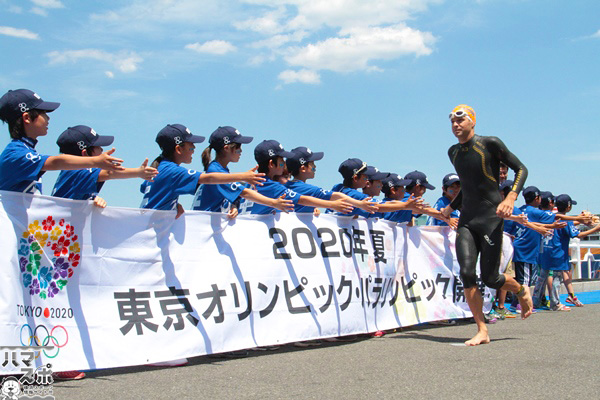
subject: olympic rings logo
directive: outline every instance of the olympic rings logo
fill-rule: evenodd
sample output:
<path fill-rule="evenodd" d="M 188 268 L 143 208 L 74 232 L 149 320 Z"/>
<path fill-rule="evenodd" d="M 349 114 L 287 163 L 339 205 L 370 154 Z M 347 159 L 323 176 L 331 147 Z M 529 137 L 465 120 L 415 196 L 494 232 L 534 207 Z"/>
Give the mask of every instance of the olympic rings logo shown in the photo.
<path fill-rule="evenodd" d="M 46 350 L 42 350 L 44 354 L 47 358 L 54 358 L 58 356 L 60 349 L 66 346 L 68 342 L 68 332 L 63 326 L 59 325 L 55 326 L 50 330 L 44 325 L 39 325 L 33 328 L 28 324 L 24 324 L 21 328 L 20 333 L 20 339 L 22 346 L 54 346 L 56 350 L 55 354 L 52 355 L 47 353 Z M 61 329 L 64 335 L 60 335 L 61 341 L 57 337 L 59 335 Z M 28 335 L 24 336 L 25 329 Z M 45 335 L 42 340 L 42 335 Z M 64 340 L 64 343 L 59 343 Z M 37 357 L 39 356 L 39 351 Z"/>

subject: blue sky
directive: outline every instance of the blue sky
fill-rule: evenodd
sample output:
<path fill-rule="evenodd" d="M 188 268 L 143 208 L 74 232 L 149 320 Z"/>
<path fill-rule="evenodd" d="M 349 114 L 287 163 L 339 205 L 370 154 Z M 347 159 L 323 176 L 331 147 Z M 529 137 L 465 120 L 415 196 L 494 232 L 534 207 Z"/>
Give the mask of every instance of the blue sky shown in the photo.
<path fill-rule="evenodd" d="M 45 100 L 63 103 L 51 116 L 49 135 L 41 140 L 38 149 L 45 154 L 57 154 L 56 138 L 66 127 L 81 124 L 92 126 L 99 134 L 116 135 L 115 148 L 127 166 L 137 166 L 146 156 L 152 160 L 160 153 L 154 140 L 157 132 L 168 123 L 183 123 L 195 134 L 207 136 L 219 125 L 232 125 L 256 140 L 243 148 L 242 160 L 229 169 L 241 172 L 254 166 L 253 147 L 263 139 L 278 139 L 287 150 L 301 145 L 326 154 L 317 164 L 317 177 L 313 183 L 328 188 L 341 180 L 337 168 L 345 158 L 358 157 L 379 169 L 404 174 L 415 169 L 425 172 L 437 189 L 424 195 L 431 204 L 440 196 L 442 177 L 453 170 L 446 153 L 454 141 L 447 115 L 456 104 L 466 103 L 476 108 L 478 134 L 499 136 L 530 170 L 527 183 L 556 194 L 568 193 L 580 203 L 573 209 L 600 212 L 600 188 L 597 172 L 600 161 L 600 3 L 595 1 L 493 0 L 245 0 L 148 0 L 87 2 L 68 0 L 0 0 L 0 92 L 20 88 L 34 89 Z M 111 206 L 137 207 L 140 203 L 139 180 L 109 181 L 100 193 Z M 44 194 L 50 194 L 57 172 L 44 175 Z M 201 170 L 199 145 L 192 167 Z M 10 140 L 5 125 L 0 147 Z M 180 199 L 186 208 L 191 205 L 191 195 Z"/>

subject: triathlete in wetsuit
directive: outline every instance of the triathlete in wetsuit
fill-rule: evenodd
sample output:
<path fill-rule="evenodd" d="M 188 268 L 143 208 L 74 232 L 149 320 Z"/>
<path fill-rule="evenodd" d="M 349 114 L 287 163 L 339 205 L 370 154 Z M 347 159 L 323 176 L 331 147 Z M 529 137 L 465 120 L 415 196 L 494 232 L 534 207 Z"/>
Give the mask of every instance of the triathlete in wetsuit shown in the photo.
<path fill-rule="evenodd" d="M 506 147 L 500 139 L 475 135 L 474 127 L 476 119 L 474 109 L 465 105 L 459 105 L 451 112 L 452 129 L 459 142 L 451 147 L 448 153 L 461 182 L 461 192 L 443 212 L 447 217 L 454 209 L 462 208 L 457 230 L 456 251 L 466 298 L 478 326 L 478 334 L 465 344 L 476 345 L 490 342 L 482 310 L 483 299 L 476 285 L 476 264 L 478 256 L 481 255 L 480 267 L 483 283 L 492 288 L 510 290 L 519 296 L 522 308 L 522 319 L 531 315 L 531 299 L 528 288 L 521 286 L 511 276 L 498 274 L 501 254 L 503 231 L 503 218 L 508 217 L 512 214 L 514 203 L 527 177 L 527 169 Z M 506 163 L 516 174 L 511 191 L 502 201 L 498 188 L 500 162 Z"/>
<path fill-rule="evenodd" d="M 496 215 L 497 208 L 502 200 L 499 190 L 499 163 L 503 162 L 516 172 L 516 178 L 511 190 L 517 194 L 521 191 L 527 175 L 527 168 L 506 147 L 502 141 L 496 137 L 489 137 L 474 135 L 465 143 L 456 144 L 450 148 L 448 154 L 460 178 L 461 190 L 451 204 L 452 209 L 462 208 L 457 231 L 456 248 L 458 261 L 461 267 L 461 279 L 465 288 L 476 286 L 476 264 L 479 252 L 481 255 L 481 274 L 484 284 L 494 289 L 500 289 L 505 283 L 504 276 L 497 273 L 502 249 L 503 219 Z"/>

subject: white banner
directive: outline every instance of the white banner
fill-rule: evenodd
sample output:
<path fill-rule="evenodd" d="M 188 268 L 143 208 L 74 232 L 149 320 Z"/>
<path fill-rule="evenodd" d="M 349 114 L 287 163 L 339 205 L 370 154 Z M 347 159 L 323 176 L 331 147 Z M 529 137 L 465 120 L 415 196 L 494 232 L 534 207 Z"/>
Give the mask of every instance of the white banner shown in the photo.
<path fill-rule="evenodd" d="M 232 221 L 221 214 L 188 211 L 176 221 L 173 212 L 118 208 L 98 209 L 88 202 L 0 191 L 0 277 L 0 346 L 55 346 L 37 353 L 36 364 L 52 363 L 52 370 L 94 369 L 142 364 L 294 341 L 372 332 L 431 321 L 471 316 L 466 304 L 454 252 L 455 233 L 447 227 L 410 228 L 385 221 L 292 214 L 261 216 L 240 216 Z M 490 292 L 486 288 L 485 299 L 489 310 Z M 507 252 L 511 253 L 510 241 L 505 240 Z"/>

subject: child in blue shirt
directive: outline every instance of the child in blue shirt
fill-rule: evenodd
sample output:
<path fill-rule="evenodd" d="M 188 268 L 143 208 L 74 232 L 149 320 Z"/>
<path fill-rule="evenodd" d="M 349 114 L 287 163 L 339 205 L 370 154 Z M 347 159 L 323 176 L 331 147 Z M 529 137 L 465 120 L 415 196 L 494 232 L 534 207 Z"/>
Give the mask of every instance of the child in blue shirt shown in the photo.
<path fill-rule="evenodd" d="M 180 124 L 169 124 L 158 133 L 156 140 L 162 151 L 161 155 L 151 164 L 158 170 L 158 174 L 154 180 L 142 183 L 140 190 L 144 195 L 141 208 L 161 210 L 177 210 L 176 219 L 184 213 L 182 205 L 178 203 L 179 194 L 195 194 L 198 184 L 216 184 L 231 183 L 242 181 L 252 184 L 261 184 L 264 180 L 262 173 L 257 174 L 252 170 L 242 173 L 206 173 L 184 168 L 180 164 L 187 164 L 191 163 L 195 147 L 194 143 L 201 143 L 205 138 L 201 136 L 192 135 L 188 128 Z"/>
<path fill-rule="evenodd" d="M 555 243 L 550 243 L 552 250 L 546 254 L 546 247 L 544 250 L 543 257 L 551 258 L 551 266 L 562 273 L 563 280 L 568 293 L 567 302 L 578 307 L 584 306 L 574 293 L 572 282 L 572 271 L 570 263 L 569 250 L 569 243 L 571 238 L 583 238 L 589 235 L 600 231 L 600 224 L 589 230 L 581 232 L 575 227 L 574 222 L 569 220 L 564 228 L 555 230 L 554 234 L 556 237 Z M 577 205 L 576 201 L 572 200 L 570 196 L 566 194 L 561 194 L 555 198 L 555 204 L 559 214 L 564 214 L 569 212 L 574 204 Z"/>
<path fill-rule="evenodd" d="M 456 173 L 450 173 L 443 178 L 442 185 L 442 195 L 433 206 L 434 209 L 440 211 L 451 203 L 460 191 L 460 179 Z M 448 226 L 447 222 L 429 216 L 427 219 L 427 225 L 442 226 Z M 460 210 L 453 210 L 450 216 L 452 218 L 460 218 Z"/>
<path fill-rule="evenodd" d="M 56 156 L 40 155 L 35 148 L 39 138 L 48 134 L 49 113 L 57 109 L 61 103 L 43 101 L 40 96 L 28 89 L 10 90 L 0 98 L 0 120 L 8 124 L 10 135 L 13 140 L 8 144 L 0 156 L 0 190 L 13 191 L 27 193 L 41 193 L 42 189 L 41 177 L 48 170 L 69 170 L 95 167 L 113 171 L 122 170 L 121 164 L 122 160 L 110 156 L 115 152 L 114 148 L 105 153 L 92 157 L 84 158 L 64 154 Z"/>
<path fill-rule="evenodd" d="M 195 195 L 193 206 L 194 210 L 218 212 L 227 212 L 230 218 L 235 218 L 238 213 L 237 203 L 241 197 L 251 202 L 260 203 L 285 212 L 291 211 L 293 207 L 293 202 L 282 197 L 276 198 L 268 198 L 254 190 L 238 183 L 224 184 L 200 185 Z M 211 173 L 217 172 L 229 174 L 228 164 L 238 162 L 242 153 L 241 145 L 250 143 L 254 137 L 242 136 L 237 129 L 230 126 L 216 128 L 209 138 L 209 146 L 202 152 L 202 161 L 205 171 Z M 211 152 L 214 148 L 216 155 L 216 159 L 211 161 Z"/>
<path fill-rule="evenodd" d="M 293 202 L 294 206 L 301 205 L 303 206 L 329 208 L 342 212 L 348 212 L 352 210 L 352 206 L 343 199 L 333 200 L 326 200 L 295 192 L 275 180 L 285 172 L 285 164 L 284 157 L 292 157 L 293 153 L 285 151 L 280 143 L 275 140 L 265 140 L 255 147 L 254 153 L 258 166 L 258 171 L 266 174 L 267 178 L 264 184 L 257 188 L 258 192 L 267 197 L 277 198 L 283 195 Z M 252 214 L 266 214 L 278 212 L 274 208 L 260 204 L 254 204 L 251 211 Z"/>
<path fill-rule="evenodd" d="M 112 179 L 124 179 L 137 177 L 147 180 L 151 180 L 157 175 L 157 169 L 147 166 L 148 160 L 147 157 L 139 168 L 125 168 L 119 171 L 108 171 L 97 168 L 92 168 L 76 170 L 61 171 L 53 189 L 52 196 L 77 200 L 85 200 L 92 199 L 95 205 L 102 208 L 106 206 L 106 201 L 97 195 L 105 181 Z M 91 157 L 96 156 L 102 153 L 102 147 L 111 145 L 114 140 L 113 136 L 99 135 L 91 127 L 83 125 L 76 126 L 67 128 L 58 138 L 57 143 L 62 153 L 76 156 Z"/>
<path fill-rule="evenodd" d="M 382 177 L 379 172 L 373 167 L 369 171 L 369 166 L 358 158 L 350 158 L 341 163 L 338 170 L 343 178 L 343 182 L 332 187 L 333 192 L 340 192 L 350 197 L 360 201 L 372 198 L 368 195 L 357 189 L 362 189 L 368 184 L 369 176 L 376 177 Z M 378 208 L 378 212 L 382 214 L 394 212 L 401 210 L 407 210 L 412 213 L 413 209 L 420 209 L 420 203 L 418 199 L 412 198 L 408 198 L 402 201 L 392 200 L 381 202 L 375 202 Z M 351 213 L 344 214 L 339 212 L 338 215 L 367 216 L 369 215 L 363 211 L 354 209 Z M 384 172 L 382 174 L 388 176 Z"/>
<path fill-rule="evenodd" d="M 316 186 L 306 183 L 306 180 L 315 178 L 316 169 L 315 161 L 321 160 L 324 156 L 324 152 L 312 152 L 309 148 L 303 147 L 297 147 L 291 151 L 291 155 L 286 158 L 286 165 L 289 172 L 293 177 L 293 180 L 288 180 L 284 185 L 289 189 L 302 195 L 306 195 L 325 200 L 334 200 L 343 199 L 353 206 L 361 209 L 370 214 L 375 212 L 379 209 L 376 204 L 370 201 L 370 198 L 359 200 L 349 197 L 342 193 L 325 190 Z M 295 207 L 294 211 L 298 213 L 314 213 L 317 208 L 298 204 Z"/>

